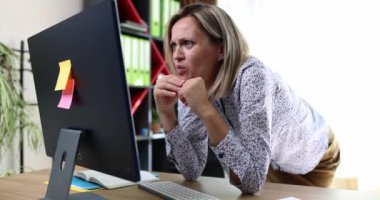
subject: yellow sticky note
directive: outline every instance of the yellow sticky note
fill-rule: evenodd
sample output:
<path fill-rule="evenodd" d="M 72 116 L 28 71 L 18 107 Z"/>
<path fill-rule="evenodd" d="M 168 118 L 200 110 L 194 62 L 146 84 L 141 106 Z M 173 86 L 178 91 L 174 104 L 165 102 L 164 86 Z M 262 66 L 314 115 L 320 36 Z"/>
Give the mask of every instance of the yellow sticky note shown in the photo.
<path fill-rule="evenodd" d="M 60 71 L 59 74 L 57 82 L 56 81 L 55 91 L 60 90 L 64 90 L 66 87 L 68 80 L 70 76 L 71 70 L 71 61 L 69 60 L 64 60 L 66 61 L 59 62 Z"/>

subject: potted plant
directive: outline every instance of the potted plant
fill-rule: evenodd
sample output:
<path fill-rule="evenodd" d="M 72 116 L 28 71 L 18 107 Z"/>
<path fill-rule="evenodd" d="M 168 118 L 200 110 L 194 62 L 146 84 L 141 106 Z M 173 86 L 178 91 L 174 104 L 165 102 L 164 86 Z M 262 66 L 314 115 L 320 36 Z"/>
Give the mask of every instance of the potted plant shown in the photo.
<path fill-rule="evenodd" d="M 32 114 L 28 108 L 27 103 L 20 94 L 20 87 L 17 80 L 15 80 L 16 66 L 16 62 L 17 56 L 14 51 L 2 43 L 0 41 L 0 162 L 4 152 L 10 149 L 14 139 L 20 134 L 20 129 L 27 134 L 27 139 L 32 149 L 37 149 L 39 145 L 41 136 L 42 135 L 40 129 L 34 121 L 33 122 Z"/>
<path fill-rule="evenodd" d="M 153 133 L 157 133 L 161 132 L 161 125 L 158 113 L 157 112 L 156 108 L 152 108 L 152 117 L 151 130 Z"/>

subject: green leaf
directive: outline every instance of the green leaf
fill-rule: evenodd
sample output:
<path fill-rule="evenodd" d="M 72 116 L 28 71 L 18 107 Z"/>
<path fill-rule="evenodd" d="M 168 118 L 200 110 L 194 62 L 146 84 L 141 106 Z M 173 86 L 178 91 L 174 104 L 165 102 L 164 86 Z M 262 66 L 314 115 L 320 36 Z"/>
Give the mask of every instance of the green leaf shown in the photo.
<path fill-rule="evenodd" d="M 17 80 L 14 80 L 16 68 L 16 64 L 17 55 L 9 48 L 0 42 L 0 162 L 3 152 L 8 151 L 13 141 L 18 135 L 21 129 L 26 134 L 29 145 L 35 150 L 39 147 L 42 140 L 42 136 L 40 128 L 33 119 L 33 116 L 29 108 L 27 103 L 20 94 L 20 87 Z"/>

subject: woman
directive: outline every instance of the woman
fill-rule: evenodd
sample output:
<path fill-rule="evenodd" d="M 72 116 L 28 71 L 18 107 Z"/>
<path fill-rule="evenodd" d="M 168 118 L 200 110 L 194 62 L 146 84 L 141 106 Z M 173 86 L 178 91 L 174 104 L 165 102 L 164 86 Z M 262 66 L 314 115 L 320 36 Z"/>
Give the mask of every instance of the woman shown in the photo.
<path fill-rule="evenodd" d="M 244 193 L 252 194 L 258 192 L 266 180 L 274 182 L 328 187 L 331 182 L 339 162 L 339 148 L 333 134 L 323 118 L 301 98 L 297 97 L 288 85 L 275 73 L 266 67 L 257 59 L 248 55 L 247 45 L 234 23 L 222 9 L 208 4 L 193 4 L 183 8 L 171 18 L 166 33 L 164 44 L 166 60 L 173 73 L 157 80 L 154 91 L 154 96 L 158 113 L 166 135 L 167 156 L 187 180 L 194 180 L 202 174 L 207 158 L 208 144 L 231 179 L 229 181 Z M 178 116 L 175 110 L 175 106 L 178 101 Z"/>

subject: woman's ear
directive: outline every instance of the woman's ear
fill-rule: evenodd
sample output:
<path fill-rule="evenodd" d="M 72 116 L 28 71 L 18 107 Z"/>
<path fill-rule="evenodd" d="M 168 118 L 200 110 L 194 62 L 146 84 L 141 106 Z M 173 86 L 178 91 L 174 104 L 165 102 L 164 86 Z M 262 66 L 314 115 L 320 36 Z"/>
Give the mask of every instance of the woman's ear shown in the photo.
<path fill-rule="evenodd" d="M 221 44 L 218 49 L 218 61 L 223 61 L 224 59 L 224 54 L 223 47 Z"/>

